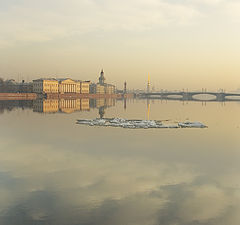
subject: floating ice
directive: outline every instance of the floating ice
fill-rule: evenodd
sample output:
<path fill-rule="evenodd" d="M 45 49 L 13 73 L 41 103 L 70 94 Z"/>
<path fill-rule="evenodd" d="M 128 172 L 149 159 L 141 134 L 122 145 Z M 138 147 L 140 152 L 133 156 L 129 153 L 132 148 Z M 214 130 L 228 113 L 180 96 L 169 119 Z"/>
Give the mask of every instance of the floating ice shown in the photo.
<path fill-rule="evenodd" d="M 178 123 L 178 126 L 182 128 L 206 128 L 207 126 L 199 122 L 185 122 L 183 123 Z"/>
<path fill-rule="evenodd" d="M 77 120 L 77 124 L 87 125 L 92 126 L 98 126 L 115 127 L 119 127 L 131 129 L 140 129 L 159 128 L 206 128 L 207 126 L 199 122 L 180 122 L 173 124 L 164 124 L 160 121 L 156 120 L 130 120 L 119 118 L 105 118 L 103 119 L 98 118 L 94 119 L 87 119 Z"/>

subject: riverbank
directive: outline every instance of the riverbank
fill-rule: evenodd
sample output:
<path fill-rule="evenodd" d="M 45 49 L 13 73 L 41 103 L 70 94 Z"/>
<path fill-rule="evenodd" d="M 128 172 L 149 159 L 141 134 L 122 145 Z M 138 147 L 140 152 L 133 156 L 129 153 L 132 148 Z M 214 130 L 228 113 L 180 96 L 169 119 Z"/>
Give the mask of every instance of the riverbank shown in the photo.
<path fill-rule="evenodd" d="M 37 99 L 37 94 L 35 93 L 0 93 L 0 100 L 33 100 Z"/>
<path fill-rule="evenodd" d="M 80 99 L 85 98 L 94 99 L 107 98 L 105 99 L 112 98 L 116 99 L 129 98 L 134 98 L 134 94 L 87 94 L 69 93 L 61 94 L 55 93 L 57 94 L 51 93 L 46 94 L 26 93 L 0 93 L 0 100 L 32 100 L 44 98 L 51 99 Z"/>
<path fill-rule="evenodd" d="M 135 96 L 132 94 L 89 94 L 91 93 L 87 94 L 71 93 L 58 94 L 60 93 L 49 93 L 44 96 L 48 99 L 67 99 L 71 98 L 75 99 L 84 98 L 94 99 L 105 98 L 105 99 L 110 98 L 118 99 L 127 98 L 132 98 Z"/>

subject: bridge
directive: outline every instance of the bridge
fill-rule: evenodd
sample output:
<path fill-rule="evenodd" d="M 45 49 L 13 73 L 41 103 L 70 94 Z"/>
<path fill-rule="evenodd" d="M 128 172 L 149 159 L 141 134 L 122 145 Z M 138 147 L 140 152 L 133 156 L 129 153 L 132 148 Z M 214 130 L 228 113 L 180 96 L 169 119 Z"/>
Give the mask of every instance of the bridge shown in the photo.
<path fill-rule="evenodd" d="M 179 92 L 153 92 L 139 93 L 137 96 L 141 98 L 154 99 L 161 99 L 172 100 L 191 101 L 217 101 L 221 102 L 228 101 L 240 101 L 240 94 L 235 93 L 215 92 L 199 92 L 201 91 L 187 92 L 181 91 Z M 208 99 L 206 99 L 208 100 L 196 98 L 199 96 L 213 96 L 213 98 Z"/>

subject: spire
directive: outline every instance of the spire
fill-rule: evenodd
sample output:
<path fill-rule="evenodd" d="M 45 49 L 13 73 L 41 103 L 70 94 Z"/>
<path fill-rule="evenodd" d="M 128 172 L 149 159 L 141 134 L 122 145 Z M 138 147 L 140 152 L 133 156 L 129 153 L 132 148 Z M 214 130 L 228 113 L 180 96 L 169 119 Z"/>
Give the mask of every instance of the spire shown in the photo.
<path fill-rule="evenodd" d="M 148 73 L 148 76 L 147 89 L 148 94 L 150 91 L 150 75 Z"/>
<path fill-rule="evenodd" d="M 99 83 L 102 85 L 104 85 L 105 80 L 104 73 L 103 69 L 102 68 L 99 79 Z"/>
<path fill-rule="evenodd" d="M 126 95 L 127 91 L 127 82 L 125 80 L 124 85 L 124 92 Z"/>

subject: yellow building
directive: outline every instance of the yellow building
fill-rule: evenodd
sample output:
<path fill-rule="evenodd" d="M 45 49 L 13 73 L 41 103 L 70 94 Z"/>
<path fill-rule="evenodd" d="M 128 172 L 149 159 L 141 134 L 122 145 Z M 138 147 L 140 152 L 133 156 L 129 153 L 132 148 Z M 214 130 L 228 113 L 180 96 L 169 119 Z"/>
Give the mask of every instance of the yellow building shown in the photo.
<path fill-rule="evenodd" d="M 75 81 L 71 79 L 60 79 L 58 80 L 59 84 L 59 93 L 81 93 L 81 82 L 79 81 Z"/>
<path fill-rule="evenodd" d="M 89 92 L 90 81 L 78 81 L 67 78 L 65 79 L 41 79 L 33 80 L 33 92 L 36 93 L 62 93 L 60 94 L 69 93 L 77 93 L 88 94 Z"/>
<path fill-rule="evenodd" d="M 96 94 L 105 94 L 105 86 L 104 86 L 100 84 L 96 84 Z"/>
<path fill-rule="evenodd" d="M 59 103 L 58 99 L 41 99 L 37 100 L 34 100 L 33 103 L 33 111 L 36 112 L 53 113 L 58 112 L 59 108 Z"/>
<path fill-rule="evenodd" d="M 89 93 L 90 81 L 81 81 L 81 93 L 84 94 L 88 94 Z"/>
<path fill-rule="evenodd" d="M 99 81 L 97 84 L 94 84 L 94 83 L 90 85 L 90 93 L 99 94 L 115 94 L 116 92 L 116 87 L 114 85 L 106 83 L 105 82 L 106 79 L 104 75 L 104 71 L 102 70 L 100 74 Z"/>
<path fill-rule="evenodd" d="M 110 84 L 105 84 L 103 85 L 98 83 L 96 84 L 91 84 L 91 93 L 100 94 L 114 94 L 116 93 L 115 89 L 116 90 L 115 86 Z"/>
<path fill-rule="evenodd" d="M 33 92 L 36 93 L 58 93 L 58 89 L 59 89 L 58 85 L 58 81 L 54 79 L 36 79 L 38 80 L 33 80 Z"/>
<path fill-rule="evenodd" d="M 114 94 L 115 92 L 115 86 L 110 84 L 105 84 L 105 93 L 108 94 Z"/>

